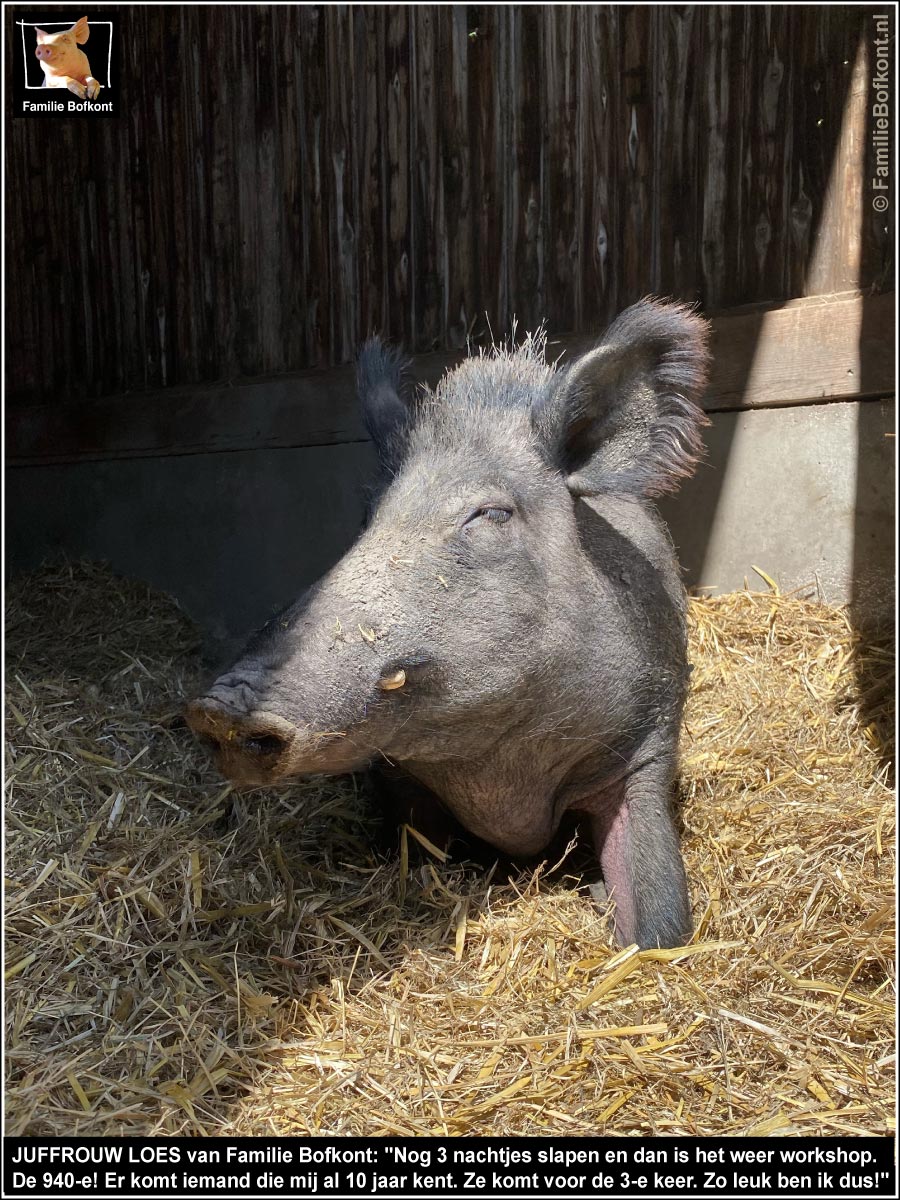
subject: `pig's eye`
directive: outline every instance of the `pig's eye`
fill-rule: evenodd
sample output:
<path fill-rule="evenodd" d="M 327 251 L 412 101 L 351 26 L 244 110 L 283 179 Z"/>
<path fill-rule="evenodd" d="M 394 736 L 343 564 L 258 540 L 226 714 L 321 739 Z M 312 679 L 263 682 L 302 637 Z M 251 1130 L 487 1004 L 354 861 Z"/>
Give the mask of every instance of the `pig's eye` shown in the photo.
<path fill-rule="evenodd" d="M 495 524 L 503 524 L 510 520 L 513 511 L 506 507 L 495 505 L 485 505 L 475 509 L 468 515 L 463 523 L 463 528 L 468 527 L 478 522 L 489 522 Z"/>

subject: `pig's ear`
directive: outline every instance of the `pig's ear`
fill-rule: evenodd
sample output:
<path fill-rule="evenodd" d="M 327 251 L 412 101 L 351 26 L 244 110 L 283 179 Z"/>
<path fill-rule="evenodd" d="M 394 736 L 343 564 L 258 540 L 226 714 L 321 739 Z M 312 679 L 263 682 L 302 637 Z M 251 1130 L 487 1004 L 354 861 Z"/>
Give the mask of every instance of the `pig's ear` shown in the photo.
<path fill-rule="evenodd" d="M 389 475 L 396 474 L 404 457 L 411 420 L 411 410 L 405 400 L 404 374 L 409 364 L 397 350 L 384 346 L 379 338 L 371 338 L 361 349 L 357 363 L 357 385 L 366 428 L 375 446 L 382 466 Z"/>
<path fill-rule="evenodd" d="M 558 383 L 537 406 L 532 419 L 554 465 L 566 475 L 570 492 L 579 497 L 619 491 L 649 497 L 676 490 L 680 479 L 691 474 L 703 450 L 700 429 L 708 421 L 698 403 L 707 377 L 707 322 L 682 304 L 645 299 L 624 311 L 610 327 L 598 345 L 560 374 Z"/>
<path fill-rule="evenodd" d="M 70 30 L 73 34 L 77 43 L 82 44 L 86 43 L 89 37 L 89 26 L 87 16 L 84 16 L 75 23 Z"/>
<path fill-rule="evenodd" d="M 38 44 L 42 44 L 43 42 L 48 36 L 47 32 L 35 26 L 35 30 Z"/>

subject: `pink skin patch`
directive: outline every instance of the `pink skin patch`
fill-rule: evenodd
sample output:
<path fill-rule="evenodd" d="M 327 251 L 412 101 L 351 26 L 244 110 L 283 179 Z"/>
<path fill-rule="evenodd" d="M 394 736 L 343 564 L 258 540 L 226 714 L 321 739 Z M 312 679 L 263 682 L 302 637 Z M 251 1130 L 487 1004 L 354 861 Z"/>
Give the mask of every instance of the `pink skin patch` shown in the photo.
<path fill-rule="evenodd" d="M 611 817 L 597 819 L 598 842 L 601 837 L 600 861 L 607 893 L 615 905 L 614 918 L 617 941 L 625 947 L 636 940 L 636 918 L 630 868 L 631 837 L 627 803 L 620 803 Z"/>

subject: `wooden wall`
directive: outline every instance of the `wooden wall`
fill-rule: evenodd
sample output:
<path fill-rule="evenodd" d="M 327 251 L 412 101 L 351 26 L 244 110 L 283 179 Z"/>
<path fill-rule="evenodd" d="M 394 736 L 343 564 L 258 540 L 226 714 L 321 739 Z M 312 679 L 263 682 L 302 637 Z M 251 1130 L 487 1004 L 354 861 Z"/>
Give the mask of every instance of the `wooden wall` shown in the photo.
<path fill-rule="evenodd" d="M 450 350 L 507 330 L 514 314 L 525 327 L 544 319 L 553 333 L 595 332 L 622 306 L 648 291 L 699 300 L 709 313 L 742 304 L 889 285 L 890 235 L 859 197 L 865 176 L 866 60 L 872 9 L 843 6 L 427 6 L 120 7 L 125 115 L 113 120 L 7 119 L 8 395 L 13 402 L 47 403 L 347 363 L 362 337 L 375 328 L 414 351 Z M 7 9 L 7 54 L 14 52 Z"/>

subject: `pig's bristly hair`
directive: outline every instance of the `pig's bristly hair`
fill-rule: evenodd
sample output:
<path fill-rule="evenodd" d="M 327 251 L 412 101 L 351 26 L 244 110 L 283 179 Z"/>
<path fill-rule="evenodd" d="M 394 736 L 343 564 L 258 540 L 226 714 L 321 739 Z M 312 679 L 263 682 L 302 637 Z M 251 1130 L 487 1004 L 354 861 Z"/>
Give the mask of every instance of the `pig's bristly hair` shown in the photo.
<path fill-rule="evenodd" d="M 409 435 L 410 458 L 420 455 L 447 455 L 456 458 L 463 450 L 473 470 L 491 473 L 498 479 L 513 479 L 520 470 L 530 473 L 544 470 L 531 425 L 531 411 L 536 397 L 544 394 L 552 383 L 553 372 L 544 359 L 544 333 L 540 330 L 517 346 L 497 346 L 466 359 L 441 379 L 434 391 L 425 389 L 417 399 L 416 421 Z"/>
<path fill-rule="evenodd" d="M 540 328 L 517 345 L 498 345 L 465 360 L 442 378 L 433 392 L 426 387 L 413 399 L 406 388 L 407 359 L 375 338 L 365 343 L 358 360 L 357 377 L 365 424 L 387 472 L 395 476 L 408 453 L 428 452 L 440 447 L 496 450 L 501 441 L 511 459 L 518 459 L 528 440 L 548 466 L 565 474 L 573 495 L 617 493 L 654 497 L 677 489 L 680 479 L 692 473 L 703 450 L 700 429 L 708 422 L 697 402 L 706 382 L 708 323 L 685 305 L 646 298 L 620 314 L 594 349 L 558 373 L 546 362 L 546 332 Z"/>
<path fill-rule="evenodd" d="M 513 457 L 517 448 L 524 451 L 534 442 L 529 418 L 536 396 L 545 392 L 554 377 L 544 358 L 545 336 L 542 328 L 529 335 L 517 346 L 495 346 L 466 359 L 442 377 L 434 390 L 422 384 L 415 396 L 404 388 L 408 364 L 399 353 L 384 346 L 377 338 L 367 342 L 359 353 L 357 379 L 365 426 L 389 476 L 397 475 L 407 455 L 466 449 L 473 453 L 497 451 L 498 445 Z"/>
<path fill-rule="evenodd" d="M 553 374 L 545 359 L 546 335 L 541 327 L 518 344 L 497 344 L 466 359 L 441 379 L 433 393 L 426 393 L 423 399 L 423 409 L 430 414 L 442 412 L 469 415 L 479 411 L 513 410 L 530 411 L 536 397 L 545 390 Z"/>

